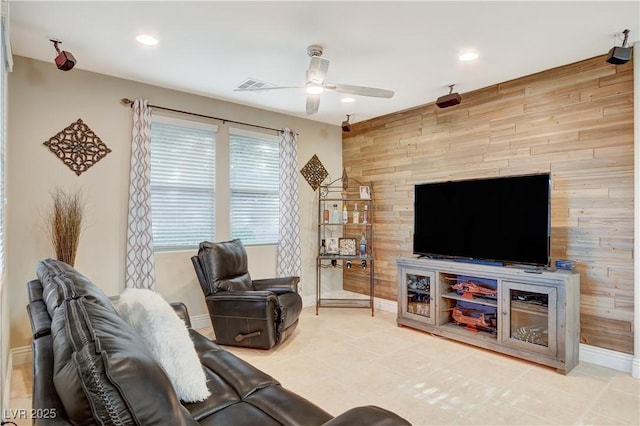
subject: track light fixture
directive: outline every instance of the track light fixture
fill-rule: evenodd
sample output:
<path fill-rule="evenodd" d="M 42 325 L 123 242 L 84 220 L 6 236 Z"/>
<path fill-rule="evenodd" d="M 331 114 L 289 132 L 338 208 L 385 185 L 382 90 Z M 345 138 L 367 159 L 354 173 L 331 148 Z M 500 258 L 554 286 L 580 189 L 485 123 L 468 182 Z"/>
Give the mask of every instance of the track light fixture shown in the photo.
<path fill-rule="evenodd" d="M 439 97 L 436 101 L 436 105 L 440 108 L 444 108 L 452 106 L 457 105 L 461 102 L 461 96 L 457 93 L 453 93 L 453 88 L 456 84 L 451 84 L 448 86 L 450 89 L 449 94 Z"/>
<path fill-rule="evenodd" d="M 627 46 L 628 37 L 630 30 L 626 29 L 622 32 L 624 35 L 624 39 L 621 47 L 614 47 L 609 50 L 606 62 L 611 64 L 618 65 L 625 64 L 631 59 L 632 55 L 632 48 Z"/>
<path fill-rule="evenodd" d="M 55 58 L 55 62 L 58 69 L 63 71 L 67 71 L 72 69 L 76 65 L 77 61 L 71 53 L 67 51 L 61 51 L 58 46 L 62 41 L 55 39 L 50 39 L 51 42 L 53 42 L 57 55 Z"/>
<path fill-rule="evenodd" d="M 346 117 L 348 118 L 344 121 L 343 121 L 341 126 L 343 132 L 350 132 L 351 130 L 351 126 L 349 122 L 349 121 L 351 114 L 347 114 Z"/>

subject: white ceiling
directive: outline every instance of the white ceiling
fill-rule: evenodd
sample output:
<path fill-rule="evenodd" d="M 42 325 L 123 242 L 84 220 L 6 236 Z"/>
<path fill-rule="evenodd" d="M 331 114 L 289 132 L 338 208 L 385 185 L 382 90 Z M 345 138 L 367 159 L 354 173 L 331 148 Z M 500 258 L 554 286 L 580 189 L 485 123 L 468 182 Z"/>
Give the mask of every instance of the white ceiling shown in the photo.
<path fill-rule="evenodd" d="M 432 102 L 448 92 L 447 84 L 456 83 L 455 92 L 464 93 L 490 85 L 603 54 L 622 41 L 615 34 L 630 28 L 630 42 L 640 39 L 640 9 L 638 1 L 535 2 L 429 1 L 395 2 L 362 1 L 348 2 L 322 1 L 256 2 L 234 1 L 159 2 L 143 1 L 112 2 L 80 1 L 40 1 L 10 1 L 10 25 L 13 54 L 54 62 L 55 51 L 49 37 L 63 40 L 61 48 L 70 51 L 78 61 L 77 68 L 193 93 L 337 125 L 350 113 L 354 122 Z M 319 113 L 305 116 L 305 93 L 303 89 L 276 90 L 263 92 L 233 92 L 248 77 L 279 85 L 303 85 L 309 61 L 306 51 L 307 46 L 315 43 L 325 46 L 323 57 L 331 60 L 326 82 L 371 86 L 396 91 L 392 100 L 356 96 L 355 103 L 343 104 L 339 93 L 325 92 L 322 96 Z M 159 46 L 147 47 L 137 44 L 135 36 L 144 32 L 154 34 L 160 41 Z M 462 63 L 456 57 L 467 49 L 475 49 L 481 55 L 474 63 Z"/>

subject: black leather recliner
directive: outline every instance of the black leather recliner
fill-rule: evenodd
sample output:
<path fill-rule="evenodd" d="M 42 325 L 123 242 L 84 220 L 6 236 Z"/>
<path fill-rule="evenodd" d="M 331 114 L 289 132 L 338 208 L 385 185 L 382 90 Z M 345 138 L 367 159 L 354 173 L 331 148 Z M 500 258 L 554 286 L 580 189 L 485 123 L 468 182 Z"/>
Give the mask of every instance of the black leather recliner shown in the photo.
<path fill-rule="evenodd" d="M 297 288 L 300 277 L 285 277 L 268 279 L 252 280 L 248 271 L 248 264 L 246 251 L 241 240 L 236 239 L 228 242 L 201 242 L 197 255 L 191 258 L 193 264 L 204 294 L 216 338 L 217 344 L 266 349 L 270 349 L 290 336 L 296 328 L 302 308 L 302 301 Z"/>

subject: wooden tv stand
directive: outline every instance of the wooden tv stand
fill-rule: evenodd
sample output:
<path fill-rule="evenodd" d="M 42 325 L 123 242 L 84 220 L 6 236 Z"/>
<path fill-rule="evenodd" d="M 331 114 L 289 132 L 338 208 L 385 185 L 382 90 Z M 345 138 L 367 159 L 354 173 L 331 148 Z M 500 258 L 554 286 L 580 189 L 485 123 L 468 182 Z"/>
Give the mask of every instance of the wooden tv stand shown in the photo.
<path fill-rule="evenodd" d="M 438 335 L 556 368 L 561 374 L 568 374 L 579 362 L 579 274 L 575 272 L 496 266 L 483 264 L 421 258 L 401 258 L 396 261 L 398 268 L 398 325 L 411 327 Z"/>

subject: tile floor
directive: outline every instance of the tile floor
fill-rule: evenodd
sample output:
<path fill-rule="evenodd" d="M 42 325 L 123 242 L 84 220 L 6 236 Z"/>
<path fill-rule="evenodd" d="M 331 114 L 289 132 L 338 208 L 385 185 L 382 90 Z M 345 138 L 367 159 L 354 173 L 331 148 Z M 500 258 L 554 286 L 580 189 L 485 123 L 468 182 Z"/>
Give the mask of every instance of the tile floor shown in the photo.
<path fill-rule="evenodd" d="M 426 425 L 640 425 L 640 381 L 624 373 L 582 362 L 567 376 L 558 374 L 553 369 L 444 339 L 411 329 L 396 327 L 395 314 L 378 310 L 373 318 L 366 309 L 321 309 L 320 315 L 315 316 L 315 308 L 305 308 L 294 336 L 278 348 L 268 351 L 227 347 L 230 351 L 276 378 L 287 388 L 307 398 L 334 415 L 339 414 L 354 406 L 372 404 L 389 409 L 403 416 L 416 426 Z M 30 408 L 31 364 L 16 366 L 13 370 L 10 409 Z M 212 337 L 211 328 L 200 331 Z"/>

